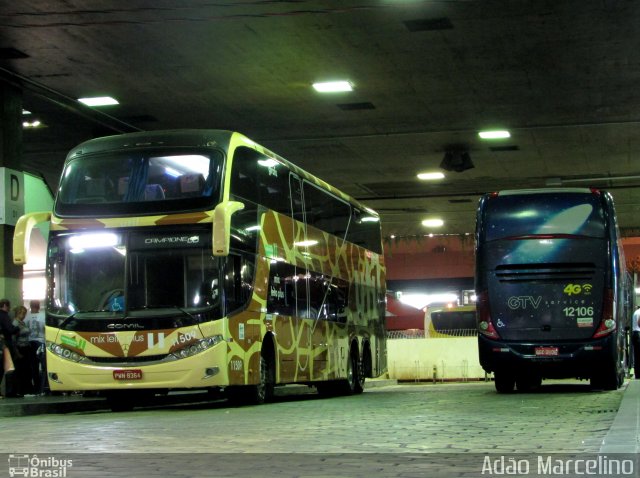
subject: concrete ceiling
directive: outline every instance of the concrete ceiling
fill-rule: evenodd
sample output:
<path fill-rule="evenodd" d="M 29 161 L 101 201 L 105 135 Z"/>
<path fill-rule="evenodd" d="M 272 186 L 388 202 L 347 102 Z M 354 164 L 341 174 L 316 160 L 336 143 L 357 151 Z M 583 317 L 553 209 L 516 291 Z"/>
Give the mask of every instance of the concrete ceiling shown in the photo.
<path fill-rule="evenodd" d="M 476 201 L 483 192 L 508 188 L 543 187 L 550 184 L 599 187 L 613 192 L 623 233 L 639 235 L 640 225 L 640 3 L 628 0 L 482 0 L 218 1 L 214 0 L 58 1 L 24 0 L 0 3 L 0 66 L 3 79 L 23 86 L 25 107 L 47 127 L 24 132 L 24 168 L 42 173 L 54 189 L 67 150 L 83 140 L 119 131 L 195 127 L 237 130 L 382 212 L 384 235 L 460 234 L 473 232 Z M 416 173 L 438 169 L 445 152 L 453 146 L 467 149 L 476 168 L 448 173 L 442 182 L 419 182 Z M 346 78 L 354 84 L 354 92 L 320 96 L 311 87 L 312 82 Z M 101 108 L 99 114 L 77 106 L 75 98 L 106 94 L 119 99 L 120 105 Z M 490 142 L 478 139 L 477 131 L 497 127 L 510 129 L 512 138 Z M 446 225 L 432 232 L 420 225 L 422 218 L 441 216 Z"/>

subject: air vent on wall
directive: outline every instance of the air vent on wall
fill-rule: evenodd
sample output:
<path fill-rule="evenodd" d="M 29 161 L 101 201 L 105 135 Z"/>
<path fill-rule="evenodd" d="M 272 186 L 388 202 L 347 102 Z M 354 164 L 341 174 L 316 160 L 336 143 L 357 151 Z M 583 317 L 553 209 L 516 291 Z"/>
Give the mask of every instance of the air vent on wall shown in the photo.
<path fill-rule="evenodd" d="M 19 59 L 30 58 L 27 54 L 14 48 L 0 48 L 0 59 L 6 60 L 11 59 Z"/>
<path fill-rule="evenodd" d="M 509 145 L 507 146 L 497 146 L 489 147 L 490 151 L 496 152 L 517 151 L 520 149 L 517 145 Z"/>
<path fill-rule="evenodd" d="M 345 111 L 364 110 L 370 110 L 375 109 L 375 106 L 370 102 L 363 102 L 361 103 L 355 103 L 337 104 L 338 108 L 339 108 Z"/>
<path fill-rule="evenodd" d="M 407 28 L 410 32 L 433 31 L 453 29 L 453 25 L 449 19 L 445 17 L 440 18 L 411 20 L 403 22 Z"/>

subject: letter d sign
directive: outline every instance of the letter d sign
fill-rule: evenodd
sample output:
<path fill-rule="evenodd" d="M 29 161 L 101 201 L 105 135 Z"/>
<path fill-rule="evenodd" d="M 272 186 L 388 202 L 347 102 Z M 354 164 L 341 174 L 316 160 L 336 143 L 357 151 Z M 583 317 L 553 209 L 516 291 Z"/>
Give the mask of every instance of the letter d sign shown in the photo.
<path fill-rule="evenodd" d="M 18 200 L 20 196 L 20 185 L 19 180 L 17 176 L 11 173 L 10 178 L 10 195 L 11 201 L 18 201 Z"/>

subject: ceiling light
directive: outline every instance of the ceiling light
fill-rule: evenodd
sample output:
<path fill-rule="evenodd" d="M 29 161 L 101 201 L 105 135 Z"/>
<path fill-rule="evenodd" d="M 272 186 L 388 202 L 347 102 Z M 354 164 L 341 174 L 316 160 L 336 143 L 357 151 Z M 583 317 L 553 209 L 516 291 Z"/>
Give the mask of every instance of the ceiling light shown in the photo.
<path fill-rule="evenodd" d="M 33 121 L 23 121 L 22 126 L 23 124 L 23 128 L 28 129 L 26 128 L 30 129 L 42 127 L 43 125 L 40 120 L 35 120 Z"/>
<path fill-rule="evenodd" d="M 348 81 L 332 81 L 330 82 L 317 82 L 312 85 L 314 89 L 318 92 L 325 93 L 344 92 L 348 92 L 353 90 L 353 85 Z"/>
<path fill-rule="evenodd" d="M 426 219 L 422 221 L 422 225 L 426 227 L 440 227 L 444 225 L 444 221 L 442 219 L 434 218 L 432 219 Z"/>
<path fill-rule="evenodd" d="M 420 173 L 416 176 L 421 180 L 435 180 L 442 179 L 445 177 L 444 173 L 440 172 L 426 172 L 424 173 Z"/>
<path fill-rule="evenodd" d="M 32 114 L 31 111 L 25 110 L 23 108 L 22 113 L 24 115 L 30 115 Z"/>
<path fill-rule="evenodd" d="M 478 133 L 479 137 L 483 139 L 499 139 L 510 138 L 510 132 L 505 130 L 494 130 L 492 131 L 482 131 Z"/>
<path fill-rule="evenodd" d="M 79 98 L 78 101 L 86 105 L 92 107 L 99 106 L 116 105 L 120 103 L 117 100 L 108 96 L 103 97 L 93 97 Z"/>

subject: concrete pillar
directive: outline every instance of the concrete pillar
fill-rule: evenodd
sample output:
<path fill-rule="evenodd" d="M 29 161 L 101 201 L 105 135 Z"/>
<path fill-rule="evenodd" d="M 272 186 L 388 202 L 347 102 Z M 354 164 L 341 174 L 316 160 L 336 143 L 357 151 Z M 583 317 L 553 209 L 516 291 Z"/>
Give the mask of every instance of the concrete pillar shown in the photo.
<path fill-rule="evenodd" d="M 0 167 L 10 168 L 22 172 L 22 91 L 17 87 L 0 82 Z M 0 298 L 7 298 L 11 301 L 12 307 L 22 304 L 22 285 L 23 271 L 22 266 L 14 266 L 12 259 L 12 246 L 14 225 L 0 224 Z M 11 193 L 0 183 L 0 193 L 6 197 Z"/>

